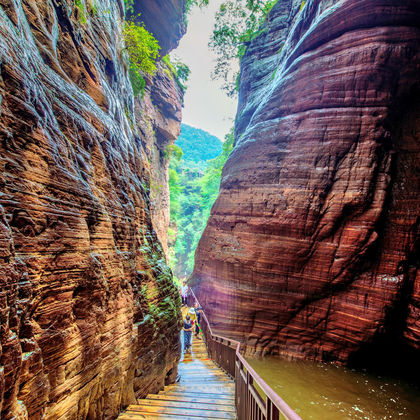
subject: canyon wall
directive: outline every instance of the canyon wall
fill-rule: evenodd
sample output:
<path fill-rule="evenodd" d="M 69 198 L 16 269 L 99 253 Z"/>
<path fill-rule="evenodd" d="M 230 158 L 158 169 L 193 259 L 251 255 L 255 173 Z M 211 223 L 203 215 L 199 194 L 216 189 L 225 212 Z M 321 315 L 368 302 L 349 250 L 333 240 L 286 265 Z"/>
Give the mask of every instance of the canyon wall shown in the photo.
<path fill-rule="evenodd" d="M 162 245 L 165 254 L 167 254 L 168 240 L 167 235 L 170 219 L 169 167 L 170 153 L 169 146 L 174 144 L 180 133 L 180 128 L 182 113 L 183 90 L 174 78 L 172 71 L 165 63 L 161 62 L 158 66 L 158 70 L 154 78 L 148 81 L 142 98 L 140 94 L 136 99 L 134 111 L 139 137 L 141 138 L 150 172 L 150 183 L 151 215 L 153 226 Z"/>
<path fill-rule="evenodd" d="M 178 134 L 182 94 L 174 78 L 161 62 L 155 76 L 148 80 L 144 97 L 135 100 L 128 77 L 128 61 L 122 46 L 121 29 L 125 2 L 112 0 L 2 0 L 0 7 L 0 399 L 0 418 L 5 419 L 114 419 L 122 407 L 174 380 L 179 358 L 180 303 L 155 227 L 165 224 L 158 218 L 162 200 L 151 201 L 151 179 L 165 171 L 165 159 L 153 159 L 152 155 L 160 156 Z M 170 47 L 175 46 L 186 27 L 181 25 L 175 31 L 155 34 Z M 167 0 L 159 3 L 179 11 L 176 21 L 183 22 L 184 0 Z M 161 13 L 154 17 L 165 27 L 171 27 L 174 16 Z M 141 11 L 142 1 L 136 1 L 135 6 Z"/>
<path fill-rule="evenodd" d="M 420 345 L 420 276 L 419 272 L 420 146 L 420 2 L 416 0 L 311 0 L 305 1 L 280 0 L 271 11 L 260 34 L 249 45 L 241 64 L 235 147 L 224 168 L 220 192 L 197 250 L 192 285 L 217 331 L 243 341 L 249 354 L 269 354 L 363 365 L 368 361 L 396 365 L 402 360 L 412 364 L 410 369 L 417 370 Z"/>

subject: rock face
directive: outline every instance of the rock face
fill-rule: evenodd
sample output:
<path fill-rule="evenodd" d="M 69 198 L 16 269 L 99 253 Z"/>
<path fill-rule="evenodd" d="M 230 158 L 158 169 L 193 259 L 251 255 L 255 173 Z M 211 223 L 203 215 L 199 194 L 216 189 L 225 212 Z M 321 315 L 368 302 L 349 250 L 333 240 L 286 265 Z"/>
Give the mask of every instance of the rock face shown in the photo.
<path fill-rule="evenodd" d="M 267 20 L 265 29 L 250 45 L 242 62 L 235 147 L 223 171 L 221 190 L 196 253 L 196 263 L 192 281 L 199 298 L 217 330 L 246 342 L 248 353 L 271 354 L 362 364 L 372 357 L 380 363 L 391 360 L 392 364 L 403 358 L 418 366 L 420 339 L 419 211 L 420 207 L 420 106 L 419 102 L 420 60 L 420 2 L 416 0 L 354 0 L 288 1 L 277 2 Z"/>
<path fill-rule="evenodd" d="M 121 408 L 174 379 L 179 355 L 180 301 L 152 222 L 150 193 L 151 163 L 147 158 L 153 141 L 146 130 L 170 122 L 170 128 L 159 130 L 160 143 L 170 142 L 179 128 L 180 95 L 175 83 L 162 68 L 147 88 L 146 96 L 135 105 L 122 51 L 120 30 L 124 9 L 123 1 L 22 0 L 18 1 L 3 0 L 0 7 L 0 410 L 1 419 L 108 419 L 115 418 Z M 172 45 L 179 34 L 173 33 L 167 42 Z M 183 0 L 172 2 L 183 9 Z M 161 89 L 176 93 L 169 97 Z M 143 120 L 134 116 L 142 112 Z M 168 140 L 161 139 L 168 132 Z"/>
<path fill-rule="evenodd" d="M 185 10 L 185 1 L 173 0 L 143 0 L 137 1 L 133 4 L 133 9 L 131 13 L 136 19 L 144 22 L 149 31 L 151 31 L 158 40 L 161 47 L 161 55 L 163 56 L 167 54 L 169 50 L 174 49 L 178 44 L 179 39 L 186 33 L 186 23 L 184 14 Z M 136 17 L 140 14 L 139 18 Z"/>
<path fill-rule="evenodd" d="M 135 119 L 138 125 L 138 131 L 147 157 L 147 161 L 150 168 L 150 181 L 151 215 L 154 228 L 166 254 L 167 252 L 167 234 L 170 218 L 169 212 L 170 208 L 169 177 L 168 173 L 170 155 L 168 146 L 173 145 L 180 134 L 180 127 L 182 116 L 181 107 L 182 109 L 183 92 L 170 70 L 162 61 L 158 66 L 158 70 L 154 78 L 148 81 L 143 98 L 139 95 L 135 102 Z"/>

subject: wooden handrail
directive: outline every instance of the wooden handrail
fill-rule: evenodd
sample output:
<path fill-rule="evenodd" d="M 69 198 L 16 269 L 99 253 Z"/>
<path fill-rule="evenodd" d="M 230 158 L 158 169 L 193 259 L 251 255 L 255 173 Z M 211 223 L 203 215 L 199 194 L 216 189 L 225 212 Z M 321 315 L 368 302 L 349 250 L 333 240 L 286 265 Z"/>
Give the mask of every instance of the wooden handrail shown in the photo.
<path fill-rule="evenodd" d="M 282 398 L 261 378 L 240 353 L 241 345 L 240 341 L 214 334 L 210 324 L 206 315 L 203 310 L 202 317 L 205 322 L 205 328 L 202 327 L 206 344 L 210 357 L 223 369 L 235 379 L 235 402 L 239 420 L 251 420 L 255 419 L 272 420 L 278 420 L 281 413 L 286 420 L 302 420 L 300 416 L 292 410 Z M 254 386 L 255 382 L 265 395 L 265 402 Z M 190 291 L 195 301 L 199 302 L 191 288 Z M 234 364 L 232 357 L 234 354 Z M 222 358 L 223 354 L 227 357 Z"/>

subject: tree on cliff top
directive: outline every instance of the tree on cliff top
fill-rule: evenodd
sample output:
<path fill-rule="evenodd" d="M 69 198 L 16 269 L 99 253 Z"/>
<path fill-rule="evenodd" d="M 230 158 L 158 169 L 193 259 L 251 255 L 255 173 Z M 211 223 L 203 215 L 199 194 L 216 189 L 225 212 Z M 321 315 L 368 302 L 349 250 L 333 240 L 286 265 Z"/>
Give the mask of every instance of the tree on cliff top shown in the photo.
<path fill-rule="evenodd" d="M 187 21 L 187 17 L 191 10 L 194 6 L 200 7 L 200 8 L 208 5 L 209 4 L 209 0 L 186 0 L 185 5 L 185 12 L 184 17 L 185 15 L 185 21 Z"/>
<path fill-rule="evenodd" d="M 222 3 L 216 15 L 216 20 L 212 36 L 209 45 L 216 54 L 217 58 L 215 67 L 212 76 L 215 79 L 221 79 L 223 83 L 222 87 L 226 92 L 228 96 L 234 96 L 237 91 L 238 70 L 235 70 L 236 66 L 236 62 L 240 60 L 244 54 L 248 44 L 259 34 L 259 30 L 267 15 L 277 1 L 278 0 L 230 0 Z"/>

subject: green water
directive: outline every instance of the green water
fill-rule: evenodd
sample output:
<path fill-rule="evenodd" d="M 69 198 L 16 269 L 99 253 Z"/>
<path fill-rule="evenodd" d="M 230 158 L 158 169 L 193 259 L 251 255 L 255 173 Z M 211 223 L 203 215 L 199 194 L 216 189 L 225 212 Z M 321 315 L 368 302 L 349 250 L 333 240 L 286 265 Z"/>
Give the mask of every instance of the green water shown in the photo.
<path fill-rule="evenodd" d="M 267 383 L 271 387 L 304 419 L 329 420 L 354 419 L 382 420 L 389 419 L 405 419 L 420 420 L 420 388 L 396 379 L 374 376 L 370 374 L 328 364 L 299 361 L 289 361 L 276 358 L 254 359 L 247 358 L 248 362 Z"/>

